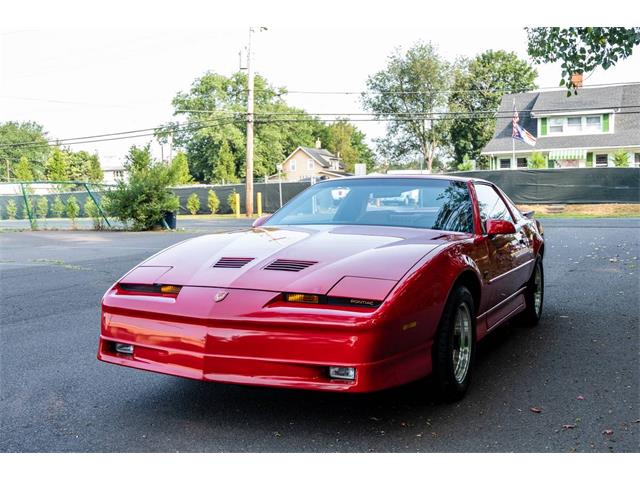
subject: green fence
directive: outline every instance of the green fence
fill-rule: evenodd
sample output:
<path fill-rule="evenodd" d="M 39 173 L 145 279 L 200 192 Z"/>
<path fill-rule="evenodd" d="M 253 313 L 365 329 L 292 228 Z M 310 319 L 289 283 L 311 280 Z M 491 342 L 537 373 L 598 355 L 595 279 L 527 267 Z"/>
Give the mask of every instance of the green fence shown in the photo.
<path fill-rule="evenodd" d="M 53 212 L 53 204 L 58 196 L 62 205 L 67 206 L 70 198 L 74 197 L 78 205 L 78 215 L 83 207 L 88 201 L 96 207 L 95 215 L 102 219 L 108 227 L 112 227 L 101 205 L 102 192 L 109 186 L 87 182 L 63 181 L 43 181 L 39 182 L 13 182 L 0 184 L 6 190 L 12 190 L 14 193 L 0 195 L 0 220 L 11 217 L 10 207 L 23 208 L 25 219 L 28 219 L 32 229 L 36 229 L 38 218 L 50 218 L 49 211 Z M 46 198 L 47 210 L 44 216 L 39 215 L 38 201 Z M 44 189 L 46 193 L 37 193 L 40 191 Z M 50 190 L 58 190 L 53 192 Z"/>
<path fill-rule="evenodd" d="M 588 204 L 611 203 L 640 203 L 640 168 L 563 168 L 557 169 L 488 170 L 482 171 L 458 172 L 453 175 L 485 179 L 498 185 L 514 202 L 522 204 Z"/>

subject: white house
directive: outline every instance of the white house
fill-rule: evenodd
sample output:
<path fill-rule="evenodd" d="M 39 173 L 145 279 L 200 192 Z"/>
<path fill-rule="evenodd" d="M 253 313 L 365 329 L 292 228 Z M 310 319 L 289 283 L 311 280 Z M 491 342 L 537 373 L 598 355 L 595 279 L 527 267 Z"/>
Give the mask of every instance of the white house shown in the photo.
<path fill-rule="evenodd" d="M 547 168 L 588 167 L 612 167 L 614 153 L 621 150 L 629 154 L 629 166 L 640 166 L 640 83 L 599 87 L 580 87 L 577 93 L 568 97 L 566 89 L 503 95 L 499 110 L 494 137 L 480 153 L 490 157 L 490 169 L 509 169 L 526 168 L 533 152 L 539 152 L 544 156 Z M 537 138 L 535 148 L 516 140 L 512 152 L 512 116 L 514 100 L 520 119 L 520 125 Z"/>

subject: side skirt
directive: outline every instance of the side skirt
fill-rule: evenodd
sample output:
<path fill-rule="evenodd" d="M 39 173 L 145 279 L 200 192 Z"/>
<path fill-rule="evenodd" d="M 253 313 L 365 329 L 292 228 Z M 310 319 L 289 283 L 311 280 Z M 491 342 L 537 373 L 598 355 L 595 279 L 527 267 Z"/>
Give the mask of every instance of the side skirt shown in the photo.
<path fill-rule="evenodd" d="M 526 304 L 524 294 L 527 286 L 523 286 L 509 297 L 485 312 L 477 318 L 478 329 L 477 338 L 480 339 L 487 333 L 491 331 L 512 317 L 525 309 Z"/>

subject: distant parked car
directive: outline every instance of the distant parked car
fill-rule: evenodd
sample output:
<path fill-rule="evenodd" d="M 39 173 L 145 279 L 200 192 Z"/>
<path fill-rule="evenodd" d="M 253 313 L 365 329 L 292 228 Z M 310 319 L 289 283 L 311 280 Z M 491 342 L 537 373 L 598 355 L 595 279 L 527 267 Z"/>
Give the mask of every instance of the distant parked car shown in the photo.
<path fill-rule="evenodd" d="M 397 386 L 432 374 L 438 390 L 447 401 L 461 398 L 470 384 L 477 342 L 500 324 L 517 315 L 524 324 L 536 325 L 542 315 L 544 242 L 540 225 L 528 215 L 522 214 L 498 188 L 483 180 L 436 176 L 368 176 L 329 180 L 308 188 L 272 216 L 260 218 L 246 231 L 200 236 L 178 244 L 150 257 L 118 280 L 103 296 L 99 359 L 111 363 L 200 380 L 314 390 L 365 392 Z M 412 199 L 412 207 L 394 206 L 395 199 Z"/>

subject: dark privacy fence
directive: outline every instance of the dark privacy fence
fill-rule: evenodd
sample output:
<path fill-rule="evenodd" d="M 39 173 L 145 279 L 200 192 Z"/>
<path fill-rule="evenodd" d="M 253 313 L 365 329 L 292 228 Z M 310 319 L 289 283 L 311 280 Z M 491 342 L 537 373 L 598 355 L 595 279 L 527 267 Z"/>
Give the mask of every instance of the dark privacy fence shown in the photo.
<path fill-rule="evenodd" d="M 234 191 L 240 195 L 241 213 L 245 213 L 245 184 L 237 184 L 233 185 L 197 185 L 172 188 L 173 192 L 180 198 L 180 213 L 188 213 L 186 206 L 188 197 L 195 192 L 199 196 L 200 204 L 199 214 L 210 213 L 208 206 L 208 191 L 213 190 L 216 194 L 220 202 L 217 213 L 233 213 L 227 201 L 229 195 Z M 258 191 L 262 193 L 263 213 L 271 213 L 279 208 L 279 183 L 254 183 L 254 212 L 257 211 L 255 196 Z M 51 209 L 55 197 L 59 196 L 66 205 L 69 197 L 74 196 L 78 202 L 80 207 L 79 216 L 86 216 L 84 206 L 89 194 L 85 191 L 41 194 L 36 193 L 28 195 L 33 204 L 41 196 L 47 198 L 49 203 L 49 217 L 53 216 Z M 27 218 L 23 211 L 24 200 L 22 194 L 18 195 L 0 195 L 0 218 L 4 219 L 8 217 L 6 207 L 9 200 L 13 199 L 16 205 L 18 218 Z M 282 196 L 283 204 L 308 187 L 310 182 L 282 182 Z M 99 202 L 101 194 L 97 191 L 91 191 Z"/>
<path fill-rule="evenodd" d="M 187 213 L 186 207 L 187 199 L 191 194 L 196 193 L 200 201 L 200 209 L 197 213 L 210 213 L 207 203 L 208 199 L 208 193 L 211 189 L 215 192 L 220 202 L 218 213 L 233 213 L 227 201 L 229 195 L 235 191 L 240 195 L 240 205 L 242 214 L 246 211 L 245 200 L 245 195 L 246 189 L 244 184 L 236 184 L 234 185 L 217 185 L 213 186 L 201 185 L 175 188 L 171 190 L 179 197 L 181 206 L 180 213 Z M 280 207 L 279 198 L 279 183 L 254 183 L 254 212 L 257 212 L 256 195 L 258 192 L 262 192 L 262 208 L 264 213 L 271 213 L 276 211 Z M 310 182 L 284 182 L 281 184 L 282 190 L 282 198 L 283 204 L 308 187 Z"/>
<path fill-rule="evenodd" d="M 636 203 L 640 203 L 640 168 L 565 168 L 561 169 L 519 170 L 503 170 L 460 172 L 453 175 L 473 177 L 488 180 L 499 186 L 515 203 L 526 204 L 545 204 Z"/>

